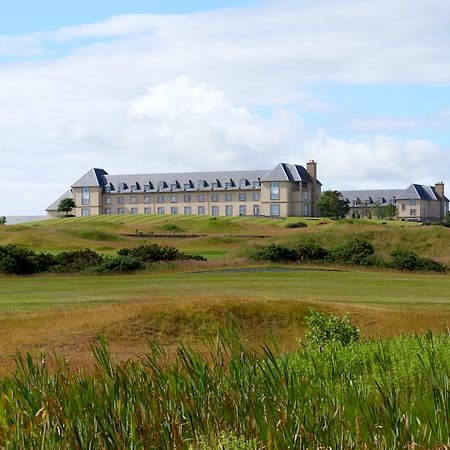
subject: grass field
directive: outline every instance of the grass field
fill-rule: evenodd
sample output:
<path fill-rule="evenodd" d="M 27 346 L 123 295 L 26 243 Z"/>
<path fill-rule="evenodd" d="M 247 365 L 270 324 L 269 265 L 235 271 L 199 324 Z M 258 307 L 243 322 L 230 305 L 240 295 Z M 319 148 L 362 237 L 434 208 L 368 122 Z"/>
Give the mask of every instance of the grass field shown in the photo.
<path fill-rule="evenodd" d="M 153 340 L 174 350 L 181 340 L 201 350 L 202 335 L 213 333 L 222 328 L 231 320 L 237 324 L 250 344 L 257 347 L 268 338 L 268 330 L 272 329 L 282 349 L 291 349 L 305 332 L 303 321 L 308 306 L 342 315 L 348 312 L 367 337 L 388 336 L 414 332 L 424 332 L 429 328 L 435 331 L 445 331 L 450 323 L 450 279 L 449 275 L 411 274 L 370 271 L 322 271 L 238 273 L 232 272 L 192 273 L 193 267 L 184 267 L 175 272 L 167 268 L 141 274 L 119 275 L 61 275 L 30 277 L 2 277 L 0 296 L 0 336 L 1 342 L 0 361 L 5 370 L 12 368 L 12 357 L 17 349 L 36 353 L 57 350 L 76 365 L 89 367 L 93 362 L 89 346 L 99 333 L 108 339 L 115 354 L 122 360 L 145 351 L 149 341 Z M 199 264 L 193 269 L 198 272 L 204 269 Z"/>

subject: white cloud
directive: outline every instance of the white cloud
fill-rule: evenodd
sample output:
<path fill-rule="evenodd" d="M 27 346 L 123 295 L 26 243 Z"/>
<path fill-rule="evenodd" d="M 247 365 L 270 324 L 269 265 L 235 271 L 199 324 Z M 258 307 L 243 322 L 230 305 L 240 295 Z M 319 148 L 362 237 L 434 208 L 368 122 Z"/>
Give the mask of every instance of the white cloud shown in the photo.
<path fill-rule="evenodd" d="M 113 173 L 123 172 L 255 167 L 268 168 L 280 160 L 300 162 L 313 158 L 318 160 L 322 180 L 328 186 L 354 182 L 355 186 L 426 181 L 444 177 L 440 171 L 448 161 L 448 152 L 430 142 L 396 140 L 388 137 L 390 117 L 372 118 L 372 124 L 356 123 L 354 130 L 366 128 L 378 136 L 363 140 L 344 140 L 316 130 L 301 119 L 309 111 L 322 111 L 333 106 L 308 91 L 308 85 L 322 83 L 397 83 L 450 84 L 450 43 L 447 19 L 450 15 L 450 3 L 442 0 L 359 1 L 293 1 L 270 1 L 260 6 L 177 16 L 133 15 L 113 17 L 102 22 L 15 37 L 0 35 L 0 54 L 14 57 L 0 65 L 0 177 L 11 185 L 18 179 L 26 179 L 34 187 L 23 202 L 18 202 L 9 194 L 2 197 L 0 214 L 39 212 L 91 166 L 100 166 Z M 448 111 L 442 111 L 426 119 L 429 126 L 443 129 L 448 121 Z M 400 118 L 396 128 L 413 129 L 422 119 Z"/>

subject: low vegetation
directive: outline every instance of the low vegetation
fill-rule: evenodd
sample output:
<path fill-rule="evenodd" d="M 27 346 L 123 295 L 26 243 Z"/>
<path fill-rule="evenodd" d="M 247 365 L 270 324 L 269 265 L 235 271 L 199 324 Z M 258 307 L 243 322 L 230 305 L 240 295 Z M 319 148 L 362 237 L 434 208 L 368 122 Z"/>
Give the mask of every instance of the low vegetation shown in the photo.
<path fill-rule="evenodd" d="M 210 353 L 204 355 L 181 344 L 174 359 L 170 359 L 164 348 L 153 343 L 143 357 L 120 364 L 116 364 L 103 338 L 92 349 L 97 365 L 91 374 L 73 370 L 63 360 L 57 359 L 56 368 L 50 371 L 44 354 L 37 360 L 31 357 L 18 355 L 15 375 L 0 380 L 0 445 L 12 448 L 180 448 L 199 449 L 342 448 L 350 449 L 373 448 L 443 448 L 450 443 L 449 375 L 450 371 L 450 336 L 446 334 L 402 337 L 371 341 L 349 339 L 344 343 L 334 339 L 322 340 L 320 347 L 313 339 L 300 345 L 296 351 L 277 356 L 276 343 L 265 345 L 258 351 L 249 350 L 237 333 L 231 329 L 206 339 Z M 348 330 L 349 322 L 341 322 Z"/>
<path fill-rule="evenodd" d="M 314 242 L 307 242 L 301 243 L 295 247 L 290 247 L 285 245 L 273 244 L 260 248 L 253 253 L 252 257 L 257 260 L 267 260 L 273 262 L 287 263 L 288 262 L 306 262 L 333 263 L 347 265 L 388 268 L 400 270 L 415 271 L 427 271 L 444 272 L 448 269 L 446 265 L 428 258 L 421 257 L 413 252 L 407 250 L 399 249 L 392 251 L 390 259 L 382 259 L 376 256 L 374 247 L 370 242 L 360 239 L 353 239 L 343 244 L 335 246 L 330 249 L 323 248 Z"/>
<path fill-rule="evenodd" d="M 144 269 L 148 263 L 163 261 L 170 261 L 191 259 L 205 261 L 204 256 L 186 254 L 173 247 L 153 245 L 142 245 L 136 248 L 126 248 L 119 250 L 115 256 L 105 256 L 88 249 L 62 252 L 55 254 L 40 252 L 13 245 L 0 246 L 0 273 L 20 275 L 26 275 L 38 273 L 53 272 L 59 273 L 66 272 L 124 272 Z"/>

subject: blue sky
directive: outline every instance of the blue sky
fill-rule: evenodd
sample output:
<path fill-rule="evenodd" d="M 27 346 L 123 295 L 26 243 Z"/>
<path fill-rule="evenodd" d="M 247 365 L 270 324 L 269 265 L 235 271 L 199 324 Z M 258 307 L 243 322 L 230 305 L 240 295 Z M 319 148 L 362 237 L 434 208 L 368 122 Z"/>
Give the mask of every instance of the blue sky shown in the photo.
<path fill-rule="evenodd" d="M 446 20 L 450 15 L 450 3 L 444 0 L 431 0 L 425 4 L 419 0 L 342 0 L 267 0 L 173 1 L 115 0 L 66 2 L 21 0 L 3 6 L 0 22 L 0 171 L 4 186 L 0 199 L 0 215 L 38 214 L 91 167 L 102 167 L 110 173 L 257 168 L 269 168 L 280 161 L 303 163 L 310 158 L 318 161 L 320 178 L 325 188 L 402 188 L 413 182 L 431 184 L 440 180 L 450 183 L 450 31 Z"/>

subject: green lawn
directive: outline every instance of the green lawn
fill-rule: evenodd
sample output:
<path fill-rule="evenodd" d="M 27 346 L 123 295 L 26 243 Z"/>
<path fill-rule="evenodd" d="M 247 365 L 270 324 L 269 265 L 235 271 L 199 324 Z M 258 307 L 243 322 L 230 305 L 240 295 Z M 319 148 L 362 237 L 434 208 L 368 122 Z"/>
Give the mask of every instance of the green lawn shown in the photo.
<path fill-rule="evenodd" d="M 318 271 L 314 272 L 236 273 L 231 272 L 185 273 L 151 273 L 97 276 L 93 275 L 61 275 L 30 277 L 1 277 L 0 307 L 3 311 L 48 308 L 63 308 L 77 306 L 96 306 L 103 304 L 133 300 L 167 299 L 167 301 L 177 301 L 183 299 L 219 299 L 228 298 L 252 300 L 298 300 L 308 302 L 319 302 L 346 303 L 397 309 L 450 309 L 450 277 L 446 275 L 389 273 L 390 272 L 336 271 Z"/>

